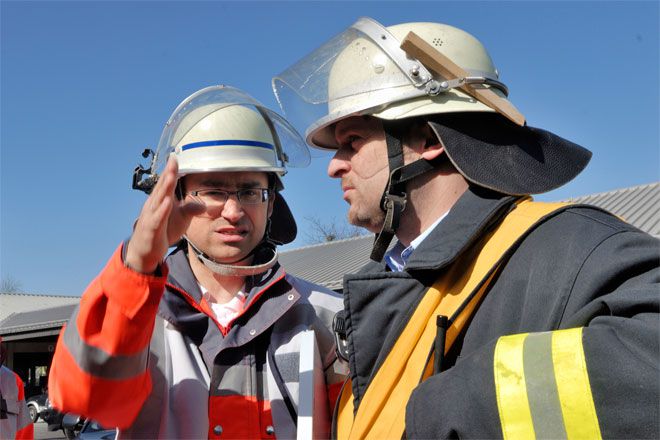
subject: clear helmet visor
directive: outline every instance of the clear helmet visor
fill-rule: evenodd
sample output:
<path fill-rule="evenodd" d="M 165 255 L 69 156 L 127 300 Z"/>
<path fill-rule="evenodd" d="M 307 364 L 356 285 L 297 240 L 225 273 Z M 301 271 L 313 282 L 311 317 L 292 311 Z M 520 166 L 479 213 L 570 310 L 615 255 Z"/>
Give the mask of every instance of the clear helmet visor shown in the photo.
<path fill-rule="evenodd" d="M 288 167 L 306 167 L 310 161 L 309 150 L 301 137 L 292 125 L 278 114 L 272 111 L 241 90 L 227 86 L 211 86 L 198 91 L 187 98 L 176 108 L 166 124 L 157 147 L 152 169 L 160 175 L 171 153 L 177 155 L 179 161 L 180 173 L 212 171 L 235 171 L 248 170 L 271 171 L 283 175 Z"/>
<path fill-rule="evenodd" d="M 418 102 L 412 108 L 425 98 L 452 111 L 472 110 L 473 102 L 457 89 L 448 89 L 439 94 L 429 87 L 445 79 L 431 72 L 420 62 L 406 54 L 400 47 L 401 42 L 410 29 L 420 34 L 426 41 L 439 42 L 436 47 L 460 65 L 472 76 L 497 80 L 497 74 L 490 58 L 481 44 L 471 35 L 450 26 L 433 23 L 410 23 L 386 28 L 370 18 L 361 18 L 350 27 L 280 74 L 273 78 L 272 87 L 279 104 L 289 120 L 305 134 L 306 141 L 311 145 L 321 148 L 332 149 L 337 148 L 328 128 L 331 124 L 351 115 L 370 114 L 389 119 L 401 117 L 401 112 L 387 113 L 386 109 L 394 103 Z M 485 106 L 478 104 L 474 110 L 488 110 Z M 446 105 L 452 101 L 458 102 L 458 106 Z M 441 47 L 444 42 L 451 42 Z"/>
<path fill-rule="evenodd" d="M 382 46 L 383 42 L 381 35 L 394 40 L 388 31 L 378 23 L 363 17 L 350 27 L 280 74 L 273 78 L 272 84 L 275 95 L 287 118 L 297 127 L 307 129 L 305 135 L 308 143 L 322 148 L 326 146 L 313 139 L 313 132 L 329 121 L 335 121 L 343 117 L 386 104 L 401 93 L 397 89 L 410 87 L 413 83 Z M 419 96 L 421 92 L 413 87 L 412 93 Z"/>

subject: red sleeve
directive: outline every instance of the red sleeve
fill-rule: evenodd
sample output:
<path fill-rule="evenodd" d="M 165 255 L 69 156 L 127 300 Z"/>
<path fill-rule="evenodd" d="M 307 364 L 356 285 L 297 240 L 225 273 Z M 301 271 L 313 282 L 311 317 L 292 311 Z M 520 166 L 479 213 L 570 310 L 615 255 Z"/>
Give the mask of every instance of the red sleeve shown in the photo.
<path fill-rule="evenodd" d="M 16 440 L 33 440 L 34 438 L 34 427 L 33 423 L 28 424 L 28 425 L 21 429 L 16 432 Z"/>
<path fill-rule="evenodd" d="M 115 252 L 102 272 L 87 288 L 76 311 L 60 334 L 49 377 L 49 397 L 53 405 L 61 410 L 83 415 L 93 419 L 105 426 L 127 427 L 131 425 L 151 390 L 151 381 L 147 365 L 149 346 L 159 302 L 164 291 L 167 270 L 165 266 L 161 268 L 162 276 L 149 276 L 138 273 L 126 267 L 122 260 L 122 245 Z"/>

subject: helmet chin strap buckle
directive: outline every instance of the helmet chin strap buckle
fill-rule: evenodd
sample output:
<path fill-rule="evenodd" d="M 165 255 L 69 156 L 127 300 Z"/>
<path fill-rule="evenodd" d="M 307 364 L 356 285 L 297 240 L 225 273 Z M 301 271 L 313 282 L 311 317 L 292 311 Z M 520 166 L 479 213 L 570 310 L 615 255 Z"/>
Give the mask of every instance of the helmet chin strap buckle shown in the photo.
<path fill-rule="evenodd" d="M 419 159 L 406 165 L 403 162 L 402 141 L 390 133 L 385 126 L 389 163 L 391 171 L 388 183 L 381 199 L 380 207 L 386 214 L 381 230 L 376 236 L 370 257 L 373 261 L 381 262 L 386 251 L 398 228 L 402 214 L 406 207 L 407 201 L 406 184 L 415 178 L 433 170 L 434 166 L 433 162 L 425 159 Z"/>
<path fill-rule="evenodd" d="M 406 206 L 407 200 L 407 195 L 404 191 L 399 194 L 393 194 L 386 190 L 383 196 L 381 207 L 386 213 L 381 231 L 376 236 L 370 257 L 373 261 L 380 262 L 382 259 L 399 225 L 399 221 L 402 213 Z"/>
<path fill-rule="evenodd" d="M 398 228 L 399 225 L 400 215 L 405 209 L 407 201 L 407 194 L 404 192 L 400 194 L 392 194 L 385 192 L 383 200 L 383 204 L 386 214 L 386 219 L 384 226 L 386 226 L 394 231 Z M 387 220 L 390 216 L 392 220 Z"/>

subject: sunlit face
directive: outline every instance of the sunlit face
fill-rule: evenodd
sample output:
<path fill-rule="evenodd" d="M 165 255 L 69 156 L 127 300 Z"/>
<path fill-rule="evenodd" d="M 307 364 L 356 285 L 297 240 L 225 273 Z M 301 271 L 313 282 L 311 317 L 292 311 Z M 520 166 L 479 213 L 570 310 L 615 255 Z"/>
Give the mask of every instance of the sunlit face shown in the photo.
<path fill-rule="evenodd" d="M 231 195 L 225 203 L 214 209 L 208 209 L 205 213 L 193 217 L 186 232 L 186 236 L 194 245 L 219 263 L 232 263 L 246 257 L 262 239 L 265 233 L 268 218 L 272 213 L 274 194 L 267 202 L 255 204 L 240 204 L 235 194 Z M 184 177 L 183 185 L 186 197 L 192 197 L 190 193 L 197 190 L 216 189 L 231 191 L 252 188 L 268 188 L 268 175 L 263 172 L 213 172 L 209 173 L 190 174 Z M 248 259 L 236 264 L 249 264 L 252 259 Z"/>
<path fill-rule="evenodd" d="M 363 227 L 373 232 L 379 232 L 384 220 L 384 214 L 380 207 L 380 200 L 388 180 L 389 167 L 387 157 L 387 149 L 384 131 L 381 122 L 377 118 L 371 117 L 354 116 L 343 120 L 337 123 L 334 129 L 335 138 L 340 147 L 331 160 L 328 167 L 328 173 L 330 177 L 340 179 L 344 200 L 349 203 L 348 221 L 352 224 Z"/>

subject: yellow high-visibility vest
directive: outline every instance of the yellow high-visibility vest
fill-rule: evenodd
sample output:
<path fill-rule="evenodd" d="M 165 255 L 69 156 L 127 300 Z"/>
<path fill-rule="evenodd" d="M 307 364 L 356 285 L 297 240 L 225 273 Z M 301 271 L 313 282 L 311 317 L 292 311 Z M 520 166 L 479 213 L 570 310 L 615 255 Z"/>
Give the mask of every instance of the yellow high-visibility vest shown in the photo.
<path fill-rule="evenodd" d="M 405 409 L 413 390 L 424 380 L 432 374 L 434 338 L 437 330 L 436 315 L 448 316 L 450 324 L 446 333 L 445 353 L 447 353 L 485 294 L 501 262 L 508 257 L 507 252 L 541 221 L 568 207 L 567 203 L 546 203 L 534 202 L 528 197 L 517 202 L 516 206 L 497 227 L 464 253 L 434 284 L 426 293 L 366 390 L 356 414 L 354 412 L 350 380 L 344 387 L 339 400 L 337 418 L 337 439 L 401 439 L 405 431 Z"/>

